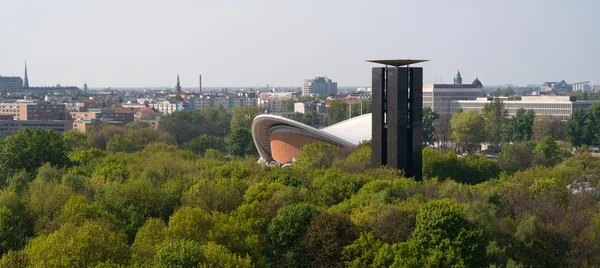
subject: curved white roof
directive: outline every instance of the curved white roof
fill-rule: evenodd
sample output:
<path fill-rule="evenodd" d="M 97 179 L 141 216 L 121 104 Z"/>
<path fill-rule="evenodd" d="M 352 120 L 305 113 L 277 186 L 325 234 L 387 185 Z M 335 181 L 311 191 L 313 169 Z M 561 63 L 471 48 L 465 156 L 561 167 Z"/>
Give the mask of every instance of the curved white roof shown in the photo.
<path fill-rule="evenodd" d="M 354 144 L 358 145 L 361 141 L 370 140 L 372 139 L 372 114 L 370 113 L 364 115 L 358 116 L 335 124 L 322 129 L 320 130 L 322 131 L 341 138 Z"/>
<path fill-rule="evenodd" d="M 297 134 L 307 136 L 343 147 L 352 148 L 356 148 L 359 142 L 371 139 L 371 114 L 368 114 L 349 119 L 320 130 L 294 120 L 275 115 L 263 114 L 254 118 L 251 129 L 253 140 L 261 157 L 261 161 L 271 161 L 272 157 L 270 145 L 270 133 L 283 129 L 287 132 L 294 132 Z"/>

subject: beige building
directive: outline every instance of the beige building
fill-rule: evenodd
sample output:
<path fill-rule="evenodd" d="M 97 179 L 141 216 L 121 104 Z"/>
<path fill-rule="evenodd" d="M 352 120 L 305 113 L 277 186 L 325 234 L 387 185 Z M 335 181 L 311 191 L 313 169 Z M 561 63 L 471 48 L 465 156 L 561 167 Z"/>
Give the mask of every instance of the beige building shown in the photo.
<path fill-rule="evenodd" d="M 50 104 L 31 102 L 17 102 L 15 103 L 0 103 L 0 115 L 12 115 L 15 120 L 65 120 L 66 112 L 66 108 L 64 104 Z"/>
<path fill-rule="evenodd" d="M 73 119 L 73 129 L 78 131 L 84 133 L 90 124 L 96 125 L 105 123 L 117 125 L 123 125 L 134 121 L 134 112 L 130 111 L 118 111 L 114 109 L 107 109 L 88 109 L 88 111 L 82 112 L 71 112 L 70 114 Z"/>
<path fill-rule="evenodd" d="M 598 102 L 598 100 L 592 100 L 578 101 L 575 97 L 565 96 L 524 96 L 519 100 L 504 100 L 503 102 L 509 116 L 515 116 L 518 109 L 522 108 L 528 110 L 533 110 L 536 115 L 550 115 L 555 118 L 563 120 L 568 119 L 573 112 L 579 108 L 585 111 L 592 105 Z M 475 100 L 455 100 L 451 102 L 452 112 L 462 109 L 464 111 L 473 110 L 482 111 L 485 105 L 493 100 L 493 98 L 478 98 Z"/>

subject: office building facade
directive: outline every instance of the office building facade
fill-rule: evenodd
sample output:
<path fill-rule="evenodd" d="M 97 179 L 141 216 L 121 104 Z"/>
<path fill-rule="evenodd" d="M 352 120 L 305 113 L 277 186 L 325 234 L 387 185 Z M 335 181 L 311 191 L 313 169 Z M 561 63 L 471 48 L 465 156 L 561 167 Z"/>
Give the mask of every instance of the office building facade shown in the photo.
<path fill-rule="evenodd" d="M 303 84 L 302 93 L 303 96 L 329 96 L 337 94 L 337 82 L 334 82 L 330 79 L 326 77 L 317 77 L 313 79 L 306 79 Z"/>
<path fill-rule="evenodd" d="M 66 108 L 65 104 L 51 104 L 45 103 L 27 102 L 22 103 L 0 103 L 0 115 L 12 115 L 14 120 L 66 120 Z"/>
<path fill-rule="evenodd" d="M 519 100 L 503 100 L 504 106 L 510 117 L 515 116 L 518 109 L 522 108 L 528 110 L 533 110 L 536 115 L 550 115 L 554 118 L 562 120 L 567 120 L 576 109 L 581 109 L 585 111 L 592 105 L 598 102 L 598 100 L 578 100 L 574 97 L 566 96 L 524 96 Z M 466 111 L 471 110 L 476 110 L 481 112 L 486 104 L 491 102 L 494 98 L 478 98 L 475 100 L 455 100 L 451 102 L 452 112 L 460 110 Z"/>
<path fill-rule="evenodd" d="M 457 71 L 457 73 L 454 78 L 454 84 L 423 84 L 423 107 L 429 107 L 443 117 L 446 116 L 451 116 L 453 112 L 451 105 L 451 101 L 464 100 L 475 100 L 480 97 L 484 96 L 483 86 L 477 77 L 471 84 L 462 84 L 462 78 L 460 72 Z"/>
<path fill-rule="evenodd" d="M 23 79 L 20 77 L 16 77 L 0 76 L 0 91 L 15 92 L 22 91 L 23 89 Z"/>

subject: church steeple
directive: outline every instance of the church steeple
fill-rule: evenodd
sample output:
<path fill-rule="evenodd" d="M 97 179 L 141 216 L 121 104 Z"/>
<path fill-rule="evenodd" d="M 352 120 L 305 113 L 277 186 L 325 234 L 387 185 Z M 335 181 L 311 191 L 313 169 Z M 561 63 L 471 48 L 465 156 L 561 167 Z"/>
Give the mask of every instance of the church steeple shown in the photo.
<path fill-rule="evenodd" d="M 27 65 L 25 60 L 25 69 L 24 78 L 23 87 L 24 89 L 28 89 L 29 88 L 29 84 L 27 70 Z"/>
<path fill-rule="evenodd" d="M 177 76 L 177 84 L 175 90 L 176 94 L 182 95 L 181 94 L 181 88 L 179 74 Z"/>
<path fill-rule="evenodd" d="M 457 70 L 457 72 L 454 78 L 454 84 L 457 85 L 461 85 L 462 83 L 462 78 L 459 70 Z"/>

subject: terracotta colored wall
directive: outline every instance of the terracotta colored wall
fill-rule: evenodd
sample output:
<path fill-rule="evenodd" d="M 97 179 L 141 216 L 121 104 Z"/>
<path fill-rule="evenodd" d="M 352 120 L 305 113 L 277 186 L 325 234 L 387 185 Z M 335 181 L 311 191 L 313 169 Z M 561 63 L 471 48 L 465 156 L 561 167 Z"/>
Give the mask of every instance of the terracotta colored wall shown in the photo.
<path fill-rule="evenodd" d="M 292 158 L 298 159 L 300 153 L 300 149 L 305 145 L 318 141 L 317 139 L 312 138 L 295 134 L 287 133 L 271 133 L 270 136 L 270 140 L 271 152 L 274 159 L 278 162 L 283 164 L 290 163 Z"/>

